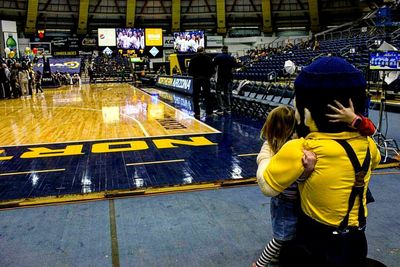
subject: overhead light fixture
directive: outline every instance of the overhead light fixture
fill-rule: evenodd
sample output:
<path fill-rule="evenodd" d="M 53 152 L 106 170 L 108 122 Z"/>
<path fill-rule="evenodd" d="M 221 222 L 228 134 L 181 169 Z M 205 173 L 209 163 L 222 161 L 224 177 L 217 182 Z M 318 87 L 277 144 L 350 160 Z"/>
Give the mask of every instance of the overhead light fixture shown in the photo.
<path fill-rule="evenodd" d="M 46 29 L 47 32 L 69 32 L 72 30 L 68 29 Z"/>
<path fill-rule="evenodd" d="M 276 29 L 281 30 L 306 30 L 306 28 L 302 26 L 295 26 L 293 27 L 279 27 Z"/>
<path fill-rule="evenodd" d="M 231 27 L 231 29 L 259 29 L 259 27 L 249 26 L 243 26 L 239 27 Z"/>

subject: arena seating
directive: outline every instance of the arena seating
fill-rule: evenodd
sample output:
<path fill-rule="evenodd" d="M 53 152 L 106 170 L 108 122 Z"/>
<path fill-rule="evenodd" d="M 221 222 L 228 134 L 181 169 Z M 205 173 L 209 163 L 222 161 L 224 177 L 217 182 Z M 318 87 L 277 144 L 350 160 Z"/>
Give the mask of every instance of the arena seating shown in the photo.
<path fill-rule="evenodd" d="M 269 83 L 251 82 L 246 84 L 237 90 L 240 83 L 237 81 L 232 84 L 232 89 L 234 93 L 232 99 L 232 111 L 252 118 L 257 118 L 264 119 L 269 112 L 274 108 L 280 105 L 293 105 L 294 91 L 292 87 L 286 84 L 276 83 Z"/>
<path fill-rule="evenodd" d="M 289 49 L 285 49 L 281 48 L 268 55 L 263 57 L 259 56 L 255 59 L 249 60 L 249 56 L 240 58 L 244 66 L 240 71 L 234 73 L 234 78 L 240 80 L 246 79 L 253 81 L 274 81 L 274 80 L 288 77 L 284 70 L 284 62 L 290 60 L 294 62 L 297 67 L 303 67 L 309 64 L 315 59 L 321 56 L 332 55 L 343 57 L 358 68 L 365 71 L 368 66 L 370 49 L 374 49 L 378 47 L 380 43 L 384 40 L 390 39 L 391 43 L 397 47 L 400 47 L 400 34 L 396 32 L 389 36 L 382 33 L 376 32 L 375 27 L 368 32 L 363 32 L 358 28 L 348 32 L 348 34 L 341 34 L 339 38 L 328 39 L 319 41 L 319 47 L 313 50 L 310 46 L 303 48 L 298 44 Z"/>
<path fill-rule="evenodd" d="M 127 58 L 117 57 L 102 57 L 100 56 L 95 58 L 94 57 L 92 70 L 90 75 L 91 75 L 90 79 L 94 82 L 107 82 L 124 81 L 130 80 L 131 70 L 129 62 Z"/>

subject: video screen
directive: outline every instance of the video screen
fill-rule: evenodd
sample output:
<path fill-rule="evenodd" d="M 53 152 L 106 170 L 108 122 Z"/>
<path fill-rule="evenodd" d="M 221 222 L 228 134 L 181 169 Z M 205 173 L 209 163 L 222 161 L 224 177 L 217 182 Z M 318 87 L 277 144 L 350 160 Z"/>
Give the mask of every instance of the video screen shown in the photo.
<path fill-rule="evenodd" d="M 117 44 L 117 49 L 136 50 L 140 50 L 145 48 L 145 44 L 144 29 L 128 28 L 118 28 L 117 30 L 116 28 Z"/>
<path fill-rule="evenodd" d="M 373 70 L 400 70 L 400 55 L 399 51 L 389 51 L 385 52 L 381 51 L 376 51 L 378 52 L 371 52 L 370 55 L 370 69 Z"/>
<path fill-rule="evenodd" d="M 205 48 L 205 46 L 204 31 L 187 31 L 185 32 L 176 32 L 173 34 L 174 38 L 174 47 L 175 51 L 184 53 L 197 52 L 198 47 L 202 47 Z"/>

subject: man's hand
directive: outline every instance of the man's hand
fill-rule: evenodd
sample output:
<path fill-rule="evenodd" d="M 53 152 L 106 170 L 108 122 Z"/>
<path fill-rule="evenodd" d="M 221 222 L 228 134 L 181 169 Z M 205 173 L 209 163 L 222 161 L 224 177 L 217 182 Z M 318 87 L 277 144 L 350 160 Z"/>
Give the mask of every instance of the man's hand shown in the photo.
<path fill-rule="evenodd" d="M 303 153 L 302 162 L 304 169 L 304 170 L 301 176 L 299 177 L 298 182 L 303 182 L 311 175 L 314 170 L 317 160 L 316 154 L 314 152 L 307 150 L 303 149 Z"/>
<path fill-rule="evenodd" d="M 316 155 L 314 152 L 307 150 L 303 150 L 304 156 L 303 154 L 302 160 L 303 166 L 306 172 L 312 172 L 314 169 L 317 159 Z"/>

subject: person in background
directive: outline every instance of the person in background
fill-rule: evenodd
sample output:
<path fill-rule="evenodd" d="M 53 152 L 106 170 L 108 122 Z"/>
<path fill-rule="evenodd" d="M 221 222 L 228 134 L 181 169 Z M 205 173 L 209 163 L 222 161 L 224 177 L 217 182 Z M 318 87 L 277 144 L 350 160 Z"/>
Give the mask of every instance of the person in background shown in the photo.
<path fill-rule="evenodd" d="M 228 46 L 223 46 L 221 50 L 222 52 L 213 59 L 213 62 L 217 69 L 216 74 L 216 91 L 218 107 L 219 107 L 216 112 L 217 114 L 230 113 L 231 111 L 231 103 L 232 93 L 230 89 L 230 85 L 232 81 L 233 77 L 232 70 L 234 68 L 238 65 L 236 61 L 228 52 Z"/>
<path fill-rule="evenodd" d="M 71 76 L 69 72 L 66 72 L 64 78 L 65 76 L 65 83 L 68 85 L 73 85 L 72 77 Z"/>
<path fill-rule="evenodd" d="M 24 62 L 23 61 L 22 65 L 19 70 L 18 75 L 18 82 L 21 88 L 22 96 L 22 98 L 25 98 L 29 96 L 29 80 L 30 78 L 27 64 Z"/>
<path fill-rule="evenodd" d="M 22 94 L 22 93 L 18 84 L 18 75 L 20 66 L 18 63 L 14 62 L 12 65 L 10 77 L 10 83 L 12 91 L 13 97 L 14 98 L 19 98 Z"/>
<path fill-rule="evenodd" d="M 76 72 L 73 76 L 73 83 L 79 85 L 77 86 L 81 86 L 81 79 L 79 74 L 77 73 Z"/>
<path fill-rule="evenodd" d="M 39 89 L 42 94 L 43 94 L 42 85 L 41 87 L 42 79 L 42 75 L 40 71 L 37 71 L 35 76 L 35 80 L 36 94 L 38 94 Z"/>
<path fill-rule="evenodd" d="M 29 87 L 29 95 L 31 96 L 33 95 L 33 91 L 35 83 L 35 73 L 33 69 L 32 64 L 33 63 L 29 62 L 27 64 L 27 68 L 29 76 L 28 89 Z"/>
<path fill-rule="evenodd" d="M 11 97 L 10 86 L 10 72 L 6 64 L 1 64 L 0 67 L 0 97 L 3 98 L 9 99 Z"/>
<path fill-rule="evenodd" d="M 210 91 L 210 78 L 214 73 L 214 69 L 211 57 L 206 55 L 203 47 L 199 47 L 197 50 L 197 54 L 191 60 L 189 64 L 189 75 L 193 77 L 193 100 L 195 117 L 200 119 L 200 104 L 199 106 L 200 98 L 200 93 L 203 93 L 206 109 L 206 115 L 212 115 L 213 111 L 212 105 L 211 100 L 212 102 Z"/>
<path fill-rule="evenodd" d="M 157 72 L 157 75 L 166 75 L 166 70 L 164 65 L 160 66 L 160 67 Z"/>
<path fill-rule="evenodd" d="M 122 82 L 126 82 L 125 73 L 125 67 L 123 66 L 119 69 L 120 81 Z"/>

